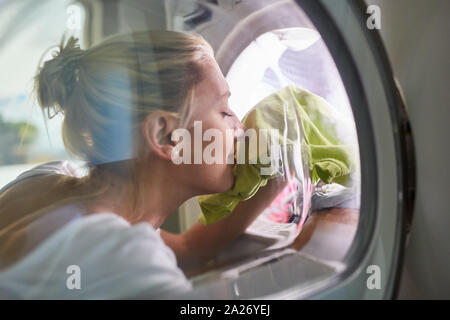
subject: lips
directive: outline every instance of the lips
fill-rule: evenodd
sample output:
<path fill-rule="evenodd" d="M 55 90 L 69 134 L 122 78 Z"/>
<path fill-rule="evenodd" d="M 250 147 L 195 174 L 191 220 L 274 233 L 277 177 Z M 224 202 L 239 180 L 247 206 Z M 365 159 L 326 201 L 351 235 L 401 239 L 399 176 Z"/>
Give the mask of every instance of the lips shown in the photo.
<path fill-rule="evenodd" d="M 236 162 L 237 156 L 236 152 L 238 145 L 238 139 L 235 139 L 232 150 L 230 152 L 227 157 L 227 164 L 233 164 L 233 166 Z"/>
<path fill-rule="evenodd" d="M 227 157 L 227 162 L 225 163 L 230 164 L 234 164 L 234 157 L 235 159 L 234 149 L 233 152 L 230 152 Z"/>

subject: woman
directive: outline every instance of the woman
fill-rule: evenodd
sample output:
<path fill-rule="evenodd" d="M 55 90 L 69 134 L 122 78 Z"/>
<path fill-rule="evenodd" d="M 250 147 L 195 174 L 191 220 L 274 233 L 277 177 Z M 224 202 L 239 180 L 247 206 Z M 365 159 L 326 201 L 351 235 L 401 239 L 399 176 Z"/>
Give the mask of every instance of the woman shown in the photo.
<path fill-rule="evenodd" d="M 165 31 L 143 31 L 112 37 L 85 51 L 80 49 L 75 38 L 61 42 L 59 53 L 41 67 L 35 78 L 35 92 L 40 106 L 50 117 L 59 112 L 64 114 L 62 133 L 67 150 L 88 163 L 89 175 L 78 177 L 65 162 L 50 163 L 26 173 L 4 188 L 0 195 L 0 291 L 5 297 L 35 298 L 156 298 L 191 289 L 190 283 L 182 272 L 203 265 L 239 236 L 284 186 L 283 179 L 273 179 L 250 200 L 243 202 L 225 219 L 208 226 L 198 223 L 179 236 L 159 229 L 164 220 L 186 200 L 196 195 L 223 192 L 233 185 L 233 168 L 224 161 L 233 151 L 224 140 L 223 164 L 176 164 L 171 160 L 178 142 L 171 136 L 176 129 L 183 128 L 194 134 L 194 121 L 201 121 L 203 131 L 214 128 L 227 137 L 226 131 L 233 130 L 237 139 L 242 125 L 228 106 L 229 88 L 207 42 L 198 35 Z"/>

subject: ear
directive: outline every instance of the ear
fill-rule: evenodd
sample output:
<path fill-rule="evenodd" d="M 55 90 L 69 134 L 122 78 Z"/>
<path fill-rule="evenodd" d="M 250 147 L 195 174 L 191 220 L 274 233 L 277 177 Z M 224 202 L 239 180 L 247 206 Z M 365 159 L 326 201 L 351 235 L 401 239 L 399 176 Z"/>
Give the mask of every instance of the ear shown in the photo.
<path fill-rule="evenodd" d="M 171 160 L 171 154 L 175 144 L 171 139 L 171 133 L 177 128 L 178 122 L 178 117 L 173 113 L 160 110 L 149 113 L 141 125 L 141 130 L 145 141 L 150 151 L 151 152 L 163 159 Z"/>

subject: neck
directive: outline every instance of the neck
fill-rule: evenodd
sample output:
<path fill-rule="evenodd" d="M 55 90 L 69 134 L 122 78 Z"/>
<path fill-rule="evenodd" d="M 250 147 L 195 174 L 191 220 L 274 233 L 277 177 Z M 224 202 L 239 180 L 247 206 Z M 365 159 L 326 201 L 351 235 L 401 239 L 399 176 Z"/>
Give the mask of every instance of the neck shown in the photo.
<path fill-rule="evenodd" d="M 137 212 L 140 217 L 139 221 L 145 221 L 149 223 L 155 228 L 159 228 L 166 218 L 173 214 L 182 203 L 194 195 L 191 191 L 184 187 L 177 178 L 176 174 L 166 169 L 153 167 L 150 171 L 146 173 L 140 186 Z"/>
<path fill-rule="evenodd" d="M 89 205 L 89 213 L 96 213 L 112 211 L 124 218 L 132 224 L 143 222 L 148 222 L 156 229 L 160 227 L 167 217 L 174 213 L 181 204 L 195 194 L 183 186 L 177 178 L 177 174 L 173 172 L 168 172 L 172 170 L 163 163 L 155 161 L 151 167 L 147 167 L 144 172 L 139 172 L 138 176 L 137 191 L 133 184 L 124 189 L 122 182 L 114 183 L 120 187 L 112 188 L 107 195 L 101 196 L 101 199 L 96 199 L 93 205 Z M 126 191 L 133 190 L 130 192 L 123 192 Z"/>

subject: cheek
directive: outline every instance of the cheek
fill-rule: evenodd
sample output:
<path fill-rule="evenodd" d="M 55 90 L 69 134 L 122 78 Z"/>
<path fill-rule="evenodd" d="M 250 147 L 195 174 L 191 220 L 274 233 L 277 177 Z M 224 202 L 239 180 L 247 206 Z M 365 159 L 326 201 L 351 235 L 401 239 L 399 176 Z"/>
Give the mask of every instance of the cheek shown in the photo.
<path fill-rule="evenodd" d="M 191 153 L 192 157 L 191 161 L 192 165 L 187 165 L 189 168 L 191 180 L 194 184 L 195 188 L 201 190 L 202 194 L 223 192 L 230 189 L 234 183 L 233 164 L 227 164 L 227 158 L 231 153 L 231 158 L 234 154 L 234 138 L 231 129 L 226 120 L 222 117 L 213 115 L 206 120 L 202 121 L 202 130 L 200 135 L 195 136 L 194 129 L 189 130 L 191 134 Z M 204 141 L 203 138 L 207 129 L 216 129 L 215 133 L 220 133 L 217 137 L 215 134 L 211 141 Z M 207 164 L 204 159 L 209 155 L 215 159 L 216 163 Z M 202 164 L 194 164 L 194 153 L 199 153 L 196 158 L 201 157 Z M 215 152 L 221 147 L 221 155 L 215 156 Z M 213 146 L 216 138 L 222 140 L 215 144 L 215 149 Z M 201 145 L 199 149 L 195 144 Z M 227 129 L 230 129 L 229 133 L 227 135 Z M 214 149 L 214 152 L 210 151 Z"/>
<path fill-rule="evenodd" d="M 234 131 L 232 127 L 228 125 L 227 119 L 222 117 L 221 120 L 213 123 L 209 122 L 205 122 L 203 125 L 203 134 L 209 129 L 214 129 L 214 137 L 207 141 L 202 141 L 202 152 L 207 151 L 202 155 L 213 153 L 209 152 L 214 148 L 216 150 L 220 149 L 221 155 L 216 156 L 217 162 L 221 157 L 220 164 L 227 164 L 227 158 L 233 159 L 235 148 L 235 144 Z"/>

